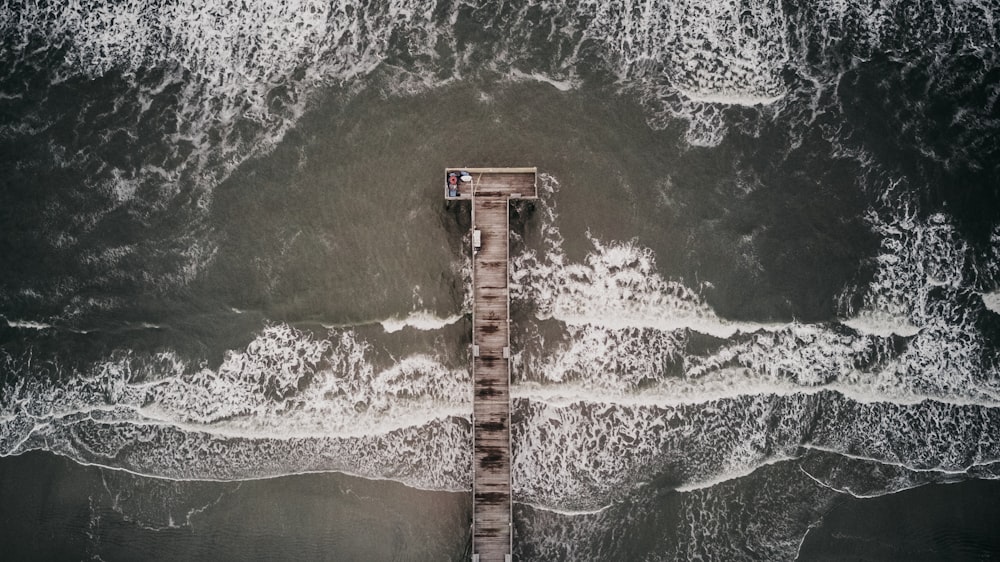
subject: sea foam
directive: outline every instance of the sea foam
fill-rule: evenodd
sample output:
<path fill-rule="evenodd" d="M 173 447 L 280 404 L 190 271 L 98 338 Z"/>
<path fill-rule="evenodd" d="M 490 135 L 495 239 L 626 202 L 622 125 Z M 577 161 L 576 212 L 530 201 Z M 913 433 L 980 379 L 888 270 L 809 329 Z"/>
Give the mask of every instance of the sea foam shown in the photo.
<path fill-rule="evenodd" d="M 38 377 L 23 359 L 6 356 L 6 367 L 24 375 L 16 384 L 5 386 L 0 397 L 0 453 L 7 455 L 38 449 L 60 453 L 76 460 L 164 478 L 203 480 L 230 480 L 329 470 L 376 478 L 392 478 L 417 487 L 437 489 L 462 489 L 468 487 L 470 386 L 468 371 L 449 369 L 429 355 L 409 355 L 387 366 L 376 366 L 368 344 L 349 331 L 332 331 L 327 338 L 317 338 L 282 324 L 269 326 L 243 350 L 230 352 L 218 368 L 194 367 L 169 350 L 147 357 L 122 352 L 84 371 L 62 372 L 55 378 Z"/>
<path fill-rule="evenodd" d="M 513 258 L 513 298 L 526 301 L 546 326 L 528 333 L 546 333 L 546 342 L 518 352 L 515 363 L 522 376 L 515 377 L 516 412 L 514 473 L 525 502 L 571 511 L 585 511 L 606 505 L 655 475 L 667 471 L 684 491 L 726 481 L 729 475 L 748 475 L 777 461 L 800 458 L 800 445 L 808 442 L 830 454 L 861 455 L 869 462 L 903 463 L 895 477 L 855 484 L 869 494 L 888 493 L 926 480 L 910 472 L 990 477 L 1000 453 L 993 445 L 983 450 L 980 438 L 953 440 L 955 435 L 981 435 L 1000 412 L 1000 385 L 991 374 L 997 358 L 976 326 L 976 310 L 967 308 L 969 249 L 943 214 L 918 219 L 902 206 L 900 214 L 871 213 L 868 220 L 884 240 L 873 280 L 862 289 L 861 307 L 842 322 L 756 326 L 751 330 L 706 330 L 703 326 L 728 326 L 694 291 L 660 276 L 651 252 L 634 243 L 607 243 L 591 238 L 594 249 L 581 263 L 572 263 L 561 249 L 562 239 L 553 198 L 559 186 L 555 178 L 543 177 L 540 202 L 542 245 Z M 722 341 L 698 352 L 689 349 L 690 333 L 702 331 Z M 885 324 L 874 329 L 870 318 L 882 317 Z M 674 321 L 657 322 L 658 315 L 674 315 Z M 553 337 L 553 320 L 562 332 Z"/>

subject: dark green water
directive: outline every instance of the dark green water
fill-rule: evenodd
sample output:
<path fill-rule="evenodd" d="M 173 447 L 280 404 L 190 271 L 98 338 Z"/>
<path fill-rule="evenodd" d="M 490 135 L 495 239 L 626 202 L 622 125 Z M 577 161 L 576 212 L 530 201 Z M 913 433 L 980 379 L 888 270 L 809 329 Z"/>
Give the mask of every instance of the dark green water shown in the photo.
<path fill-rule="evenodd" d="M 1000 253 L 997 6 L 947 3 L 832 6 L 773 2 L 639 4 L 347 2 L 293 1 L 208 5 L 188 2 L 73 6 L 22 1 L 0 5 L 0 449 L 0 540 L 11 559 L 240 559 L 417 560 L 468 559 L 470 552 L 469 208 L 442 200 L 445 166 L 538 166 L 541 197 L 512 209 L 514 557 L 519 560 L 981 560 L 994 558 L 1000 415 Z"/>

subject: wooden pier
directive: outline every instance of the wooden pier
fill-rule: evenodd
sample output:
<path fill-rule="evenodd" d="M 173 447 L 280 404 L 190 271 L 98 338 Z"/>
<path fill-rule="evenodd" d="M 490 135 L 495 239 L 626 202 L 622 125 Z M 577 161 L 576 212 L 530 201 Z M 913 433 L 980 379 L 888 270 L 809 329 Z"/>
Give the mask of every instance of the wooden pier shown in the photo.
<path fill-rule="evenodd" d="M 468 200 L 472 201 L 473 301 L 473 429 L 474 447 L 473 476 L 473 540 L 472 561 L 477 562 L 502 562 L 511 560 L 512 546 L 510 448 L 509 277 L 509 200 L 537 197 L 536 168 L 447 168 L 445 174 L 445 197 L 449 200 Z"/>

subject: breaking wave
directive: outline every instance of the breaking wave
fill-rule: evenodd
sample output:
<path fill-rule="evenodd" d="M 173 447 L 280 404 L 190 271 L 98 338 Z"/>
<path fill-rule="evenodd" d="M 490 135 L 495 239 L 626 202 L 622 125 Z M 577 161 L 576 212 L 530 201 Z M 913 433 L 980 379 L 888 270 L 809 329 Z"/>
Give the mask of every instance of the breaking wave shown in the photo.
<path fill-rule="evenodd" d="M 59 453 L 80 462 L 124 469 L 140 474 L 172 479 L 235 480 L 317 471 L 337 471 L 373 478 L 392 478 L 419 488 L 462 490 L 470 486 L 469 372 L 449 369 L 430 355 L 412 355 L 383 367 L 373 356 L 371 346 L 349 331 L 333 331 L 325 338 L 317 338 L 285 325 L 271 325 L 259 334 L 243 351 L 229 353 L 217 369 L 192 366 L 168 350 L 149 357 L 123 353 L 82 372 L 60 372 L 57 364 L 36 364 L 29 358 L 5 356 L 3 370 L 9 377 L 0 396 L 0 444 L 4 456 L 39 449 Z"/>
<path fill-rule="evenodd" d="M 395 316 L 389 319 L 380 322 L 385 332 L 390 333 L 397 332 L 407 327 L 422 330 L 436 330 L 459 321 L 463 317 L 459 315 L 453 315 L 446 317 L 440 317 L 428 311 L 415 311 L 404 317 Z"/>
<path fill-rule="evenodd" d="M 860 310 L 846 310 L 844 322 L 773 325 L 736 324 L 719 318 L 695 291 L 658 275 L 651 253 L 634 242 L 606 244 L 592 238 L 594 250 L 579 264 L 567 261 L 552 199 L 559 182 L 546 176 L 541 201 L 545 247 L 514 258 L 513 298 L 527 300 L 539 319 L 524 338 L 524 348 L 515 357 L 514 483 L 528 504 L 583 512 L 621 499 L 645 484 L 668 475 L 678 490 L 692 490 L 751 473 L 776 462 L 799 459 L 814 448 L 858 462 L 895 467 L 891 479 L 862 479 L 846 485 L 846 469 L 809 470 L 812 476 L 835 487 L 873 496 L 928 482 L 929 471 L 952 477 L 996 477 L 1000 451 L 990 429 L 1000 412 L 999 356 L 977 323 L 983 310 L 972 305 L 971 252 L 942 213 L 921 219 L 901 205 L 896 215 L 871 212 L 868 222 L 883 240 L 873 280 L 861 290 Z M 891 330 L 862 329 L 878 314 Z"/>
<path fill-rule="evenodd" d="M 984 306 L 995 313 L 1000 314 L 1000 292 L 995 292 L 982 295 Z"/>

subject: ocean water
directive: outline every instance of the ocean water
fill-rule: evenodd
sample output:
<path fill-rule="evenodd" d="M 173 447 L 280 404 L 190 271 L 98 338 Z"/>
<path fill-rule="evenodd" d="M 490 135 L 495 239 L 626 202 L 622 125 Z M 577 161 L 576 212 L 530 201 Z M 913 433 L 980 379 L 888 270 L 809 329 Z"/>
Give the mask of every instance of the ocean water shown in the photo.
<path fill-rule="evenodd" d="M 0 4 L 0 539 L 12 559 L 201 559 L 460 560 L 471 555 L 470 209 L 442 201 L 444 166 L 538 166 L 541 197 L 511 210 L 514 557 L 518 560 L 977 560 L 1000 558 L 1000 129 L 1000 4 L 994 1 L 774 2 L 767 0 L 419 2 L 409 0 L 73 1 L 6 0 Z"/>

